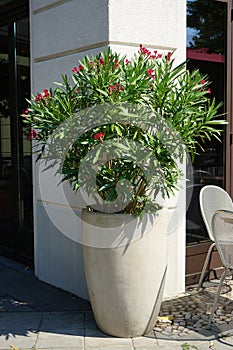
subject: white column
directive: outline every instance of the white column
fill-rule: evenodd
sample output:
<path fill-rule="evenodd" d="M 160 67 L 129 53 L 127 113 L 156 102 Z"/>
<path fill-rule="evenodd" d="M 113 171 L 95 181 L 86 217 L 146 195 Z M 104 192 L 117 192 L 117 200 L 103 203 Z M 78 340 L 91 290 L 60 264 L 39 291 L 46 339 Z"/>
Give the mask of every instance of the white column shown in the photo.
<path fill-rule="evenodd" d="M 117 51 L 131 55 L 138 50 L 140 44 L 163 51 L 174 51 L 177 64 L 185 60 L 186 10 L 186 0 L 143 0 L 69 0 L 30 0 L 31 34 L 32 93 L 36 93 L 54 86 L 53 81 L 59 81 L 61 73 L 71 74 L 72 69 L 85 54 L 97 54 L 103 49 L 110 46 Z M 73 225 L 71 211 L 58 187 L 48 171 L 43 179 L 48 182 L 46 195 L 42 197 L 40 191 L 38 171 L 38 165 L 34 165 L 35 249 L 35 273 L 38 278 L 51 284 L 72 292 L 87 299 L 87 294 L 83 268 L 81 246 L 64 235 L 58 228 L 61 224 L 68 229 Z M 184 290 L 185 252 L 185 196 L 183 190 L 175 210 L 179 224 L 171 236 L 169 251 L 168 277 L 165 289 L 167 295 L 173 295 Z M 73 198 L 72 202 L 77 211 L 80 206 L 78 199 Z M 75 230 L 80 230 L 80 226 L 76 225 Z"/>

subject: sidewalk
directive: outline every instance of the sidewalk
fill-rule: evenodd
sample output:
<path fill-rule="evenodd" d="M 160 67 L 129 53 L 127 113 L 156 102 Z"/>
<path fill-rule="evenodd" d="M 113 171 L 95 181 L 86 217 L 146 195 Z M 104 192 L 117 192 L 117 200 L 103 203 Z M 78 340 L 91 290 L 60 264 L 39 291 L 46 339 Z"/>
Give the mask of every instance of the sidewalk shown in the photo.
<path fill-rule="evenodd" d="M 31 349 L 64 350 L 89 350 L 94 349 L 103 350 L 155 350 L 159 349 L 166 350 L 190 350 L 194 349 L 203 350 L 209 349 L 220 350 L 233 349 L 233 321 L 223 322 L 214 327 L 213 331 L 207 331 L 203 328 L 196 329 L 191 328 L 181 334 L 169 334 L 169 325 L 166 331 L 155 331 L 144 337 L 130 339 L 116 338 L 108 336 L 99 331 L 94 320 L 89 303 L 71 294 L 50 286 L 34 278 L 32 271 L 24 266 L 0 257 L 0 349 L 10 349 L 15 347 L 21 350 Z"/>

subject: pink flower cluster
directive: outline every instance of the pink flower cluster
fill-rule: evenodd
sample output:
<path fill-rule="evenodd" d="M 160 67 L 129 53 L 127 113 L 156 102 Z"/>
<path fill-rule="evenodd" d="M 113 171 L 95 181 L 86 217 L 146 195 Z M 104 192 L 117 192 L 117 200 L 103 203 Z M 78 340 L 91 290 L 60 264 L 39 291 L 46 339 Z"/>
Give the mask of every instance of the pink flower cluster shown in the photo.
<path fill-rule="evenodd" d="M 114 61 L 114 68 L 115 70 L 118 66 L 118 60 L 116 58 Z"/>
<path fill-rule="evenodd" d="M 109 88 L 109 92 L 117 92 L 125 90 L 123 89 L 125 88 L 118 83 L 114 84 L 116 85 L 110 85 Z"/>
<path fill-rule="evenodd" d="M 169 52 L 167 54 L 167 59 L 169 62 L 171 58 L 171 54 L 173 53 Z"/>
<path fill-rule="evenodd" d="M 43 98 L 48 99 L 50 97 L 50 93 L 46 88 L 45 90 L 44 88 L 43 93 L 36 94 L 38 95 L 35 97 L 35 101 L 38 102 L 43 99 L 45 99 Z"/>
<path fill-rule="evenodd" d="M 31 129 L 28 136 L 28 140 L 36 139 L 37 137 L 37 132 L 36 131 L 32 129 L 32 131 Z"/>
<path fill-rule="evenodd" d="M 212 92 L 210 88 L 207 89 L 208 94 L 211 94 Z M 201 82 L 202 85 L 205 84 L 206 81 L 203 79 Z"/>
<path fill-rule="evenodd" d="M 153 79 L 155 78 L 154 71 L 153 69 L 148 69 L 147 72 L 149 76 Z"/>
<path fill-rule="evenodd" d="M 162 54 L 157 52 L 157 50 L 154 50 L 153 53 L 150 51 L 145 47 L 141 44 L 140 45 L 140 52 L 146 55 L 151 59 L 158 59 L 162 58 Z M 167 60 L 170 61 L 171 56 L 171 52 L 168 52 L 166 58 L 167 56 Z"/>
<path fill-rule="evenodd" d="M 99 139 L 101 143 L 103 142 L 104 132 L 100 132 L 95 134 L 94 134 L 93 138 L 96 140 L 98 140 Z"/>
<path fill-rule="evenodd" d="M 78 67 L 74 67 L 72 70 L 73 73 L 78 73 L 82 70 L 84 69 L 83 65 L 80 64 Z"/>

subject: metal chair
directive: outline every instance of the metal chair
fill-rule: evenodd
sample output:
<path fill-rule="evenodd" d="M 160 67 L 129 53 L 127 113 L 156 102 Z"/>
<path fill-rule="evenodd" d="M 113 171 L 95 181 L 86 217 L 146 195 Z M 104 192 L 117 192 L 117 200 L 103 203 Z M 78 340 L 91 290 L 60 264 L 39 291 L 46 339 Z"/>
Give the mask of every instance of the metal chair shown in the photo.
<path fill-rule="evenodd" d="M 217 305 L 218 300 L 225 277 L 229 274 L 233 274 L 233 211 L 225 210 L 219 210 L 215 212 L 212 218 L 212 231 L 215 242 L 224 268 L 224 272 L 222 273 L 220 281 L 217 292 L 215 296 L 214 302 L 210 316 L 207 328 L 210 328 Z"/>
<path fill-rule="evenodd" d="M 217 186 L 213 185 L 207 185 L 200 190 L 199 201 L 202 217 L 206 227 L 209 237 L 212 242 L 209 248 L 202 270 L 198 285 L 198 290 L 202 285 L 205 274 L 213 249 L 215 245 L 215 240 L 212 231 L 211 221 L 214 214 L 217 210 L 233 210 L 233 203 L 231 198 L 227 192 L 223 189 Z"/>

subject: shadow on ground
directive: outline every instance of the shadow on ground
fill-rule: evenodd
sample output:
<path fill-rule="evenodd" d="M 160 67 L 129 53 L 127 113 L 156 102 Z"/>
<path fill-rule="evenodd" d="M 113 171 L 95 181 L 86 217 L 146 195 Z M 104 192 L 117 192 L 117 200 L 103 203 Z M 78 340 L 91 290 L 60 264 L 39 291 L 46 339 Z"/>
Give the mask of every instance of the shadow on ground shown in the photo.
<path fill-rule="evenodd" d="M 85 313 L 91 314 L 91 308 L 89 302 L 78 297 L 42 282 L 34 277 L 32 270 L 28 269 L 22 271 L 13 269 L 5 265 L 0 263 L 0 336 L 7 338 L 18 335 L 28 336 L 41 330 L 51 332 L 58 330 L 67 334 L 72 334 L 77 331 L 83 334 L 85 323 L 90 321 L 85 319 Z"/>

